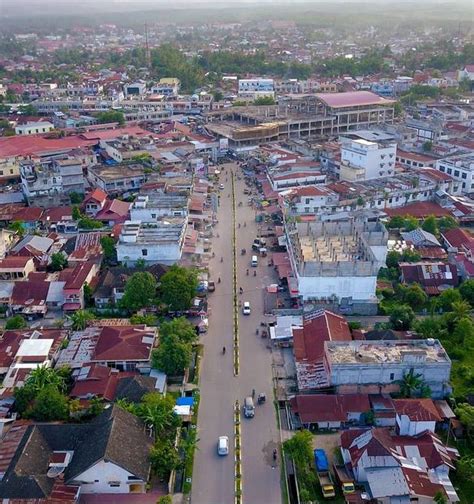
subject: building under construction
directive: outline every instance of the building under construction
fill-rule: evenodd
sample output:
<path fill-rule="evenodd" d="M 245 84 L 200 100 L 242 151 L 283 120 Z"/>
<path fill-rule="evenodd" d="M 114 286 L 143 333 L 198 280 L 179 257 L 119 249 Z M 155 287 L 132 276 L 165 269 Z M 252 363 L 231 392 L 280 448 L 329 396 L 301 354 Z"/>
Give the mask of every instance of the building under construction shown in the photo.
<path fill-rule="evenodd" d="M 355 92 L 314 94 L 310 95 L 292 95 L 280 98 L 278 105 L 263 106 L 234 107 L 206 113 L 207 129 L 219 137 L 228 139 L 229 147 L 240 148 L 294 138 L 311 138 L 335 136 L 341 132 L 368 127 L 375 124 L 392 123 L 394 118 L 394 100 L 388 100 L 368 91 L 357 91 Z"/>

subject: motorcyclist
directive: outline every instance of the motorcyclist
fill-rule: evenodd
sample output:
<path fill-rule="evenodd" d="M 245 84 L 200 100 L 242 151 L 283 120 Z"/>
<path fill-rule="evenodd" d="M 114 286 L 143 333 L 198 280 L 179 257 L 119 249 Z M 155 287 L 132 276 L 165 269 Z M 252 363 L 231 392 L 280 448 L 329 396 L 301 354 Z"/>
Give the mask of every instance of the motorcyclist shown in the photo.
<path fill-rule="evenodd" d="M 224 354 L 225 356 L 226 351 L 226 347 L 224 346 L 223 345 L 222 354 Z"/>

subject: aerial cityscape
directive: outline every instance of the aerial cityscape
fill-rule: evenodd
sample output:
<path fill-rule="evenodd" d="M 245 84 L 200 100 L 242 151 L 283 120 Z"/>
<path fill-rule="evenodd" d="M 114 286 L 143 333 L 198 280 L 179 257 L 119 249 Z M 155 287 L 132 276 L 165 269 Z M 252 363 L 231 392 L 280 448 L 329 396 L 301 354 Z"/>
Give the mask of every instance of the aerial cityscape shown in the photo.
<path fill-rule="evenodd" d="M 195 0 L 85 0 L 79 4 L 57 0 L 0 0 L 0 504 L 474 504 L 474 6 L 471 1 L 302 0 L 218 2 Z"/>

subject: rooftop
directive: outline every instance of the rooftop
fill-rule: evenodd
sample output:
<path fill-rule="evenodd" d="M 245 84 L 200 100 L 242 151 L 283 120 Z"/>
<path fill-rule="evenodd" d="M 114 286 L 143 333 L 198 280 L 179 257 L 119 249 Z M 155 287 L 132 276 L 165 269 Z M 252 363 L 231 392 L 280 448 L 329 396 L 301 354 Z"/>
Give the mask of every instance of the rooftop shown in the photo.
<path fill-rule="evenodd" d="M 407 362 L 419 363 L 424 362 L 433 363 L 450 362 L 446 352 L 440 342 L 434 339 L 426 339 L 427 340 L 383 341 L 371 342 L 357 341 L 345 342 L 337 341 L 329 341 L 325 343 L 326 351 L 326 356 L 332 365 L 339 364 L 354 364 L 383 363 L 387 364 Z"/>
<path fill-rule="evenodd" d="M 354 92 L 332 93 L 322 93 L 316 94 L 316 97 L 330 107 L 337 108 L 341 108 L 358 106 L 377 105 L 391 105 L 395 103 L 395 100 L 387 99 L 368 91 L 352 91 Z"/>

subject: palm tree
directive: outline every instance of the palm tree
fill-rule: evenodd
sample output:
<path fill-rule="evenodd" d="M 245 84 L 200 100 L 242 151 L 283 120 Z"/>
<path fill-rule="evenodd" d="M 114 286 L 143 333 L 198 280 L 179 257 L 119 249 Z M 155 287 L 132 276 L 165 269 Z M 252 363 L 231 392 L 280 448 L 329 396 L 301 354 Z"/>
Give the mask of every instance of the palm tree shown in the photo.
<path fill-rule="evenodd" d="M 93 314 L 86 310 L 79 310 L 71 314 L 70 319 L 72 322 L 72 326 L 73 330 L 80 331 L 85 330 L 87 326 L 89 321 L 95 318 Z"/>
<path fill-rule="evenodd" d="M 464 300 L 456 301 L 452 302 L 452 308 L 453 320 L 456 324 L 461 319 L 470 317 L 471 308 L 470 303 Z"/>
<path fill-rule="evenodd" d="M 66 388 L 66 383 L 64 377 L 60 375 L 57 371 L 52 368 L 42 365 L 33 370 L 27 378 L 26 385 L 32 386 L 34 390 L 38 392 L 42 390 L 48 386 L 53 386 L 59 390 L 59 391 L 64 392 Z"/>
<path fill-rule="evenodd" d="M 400 383 L 400 392 L 403 397 L 410 398 L 412 397 L 414 392 L 418 390 L 422 387 L 423 383 L 422 375 L 418 373 L 415 375 L 413 368 L 409 372 L 404 375 L 402 380 Z"/>

